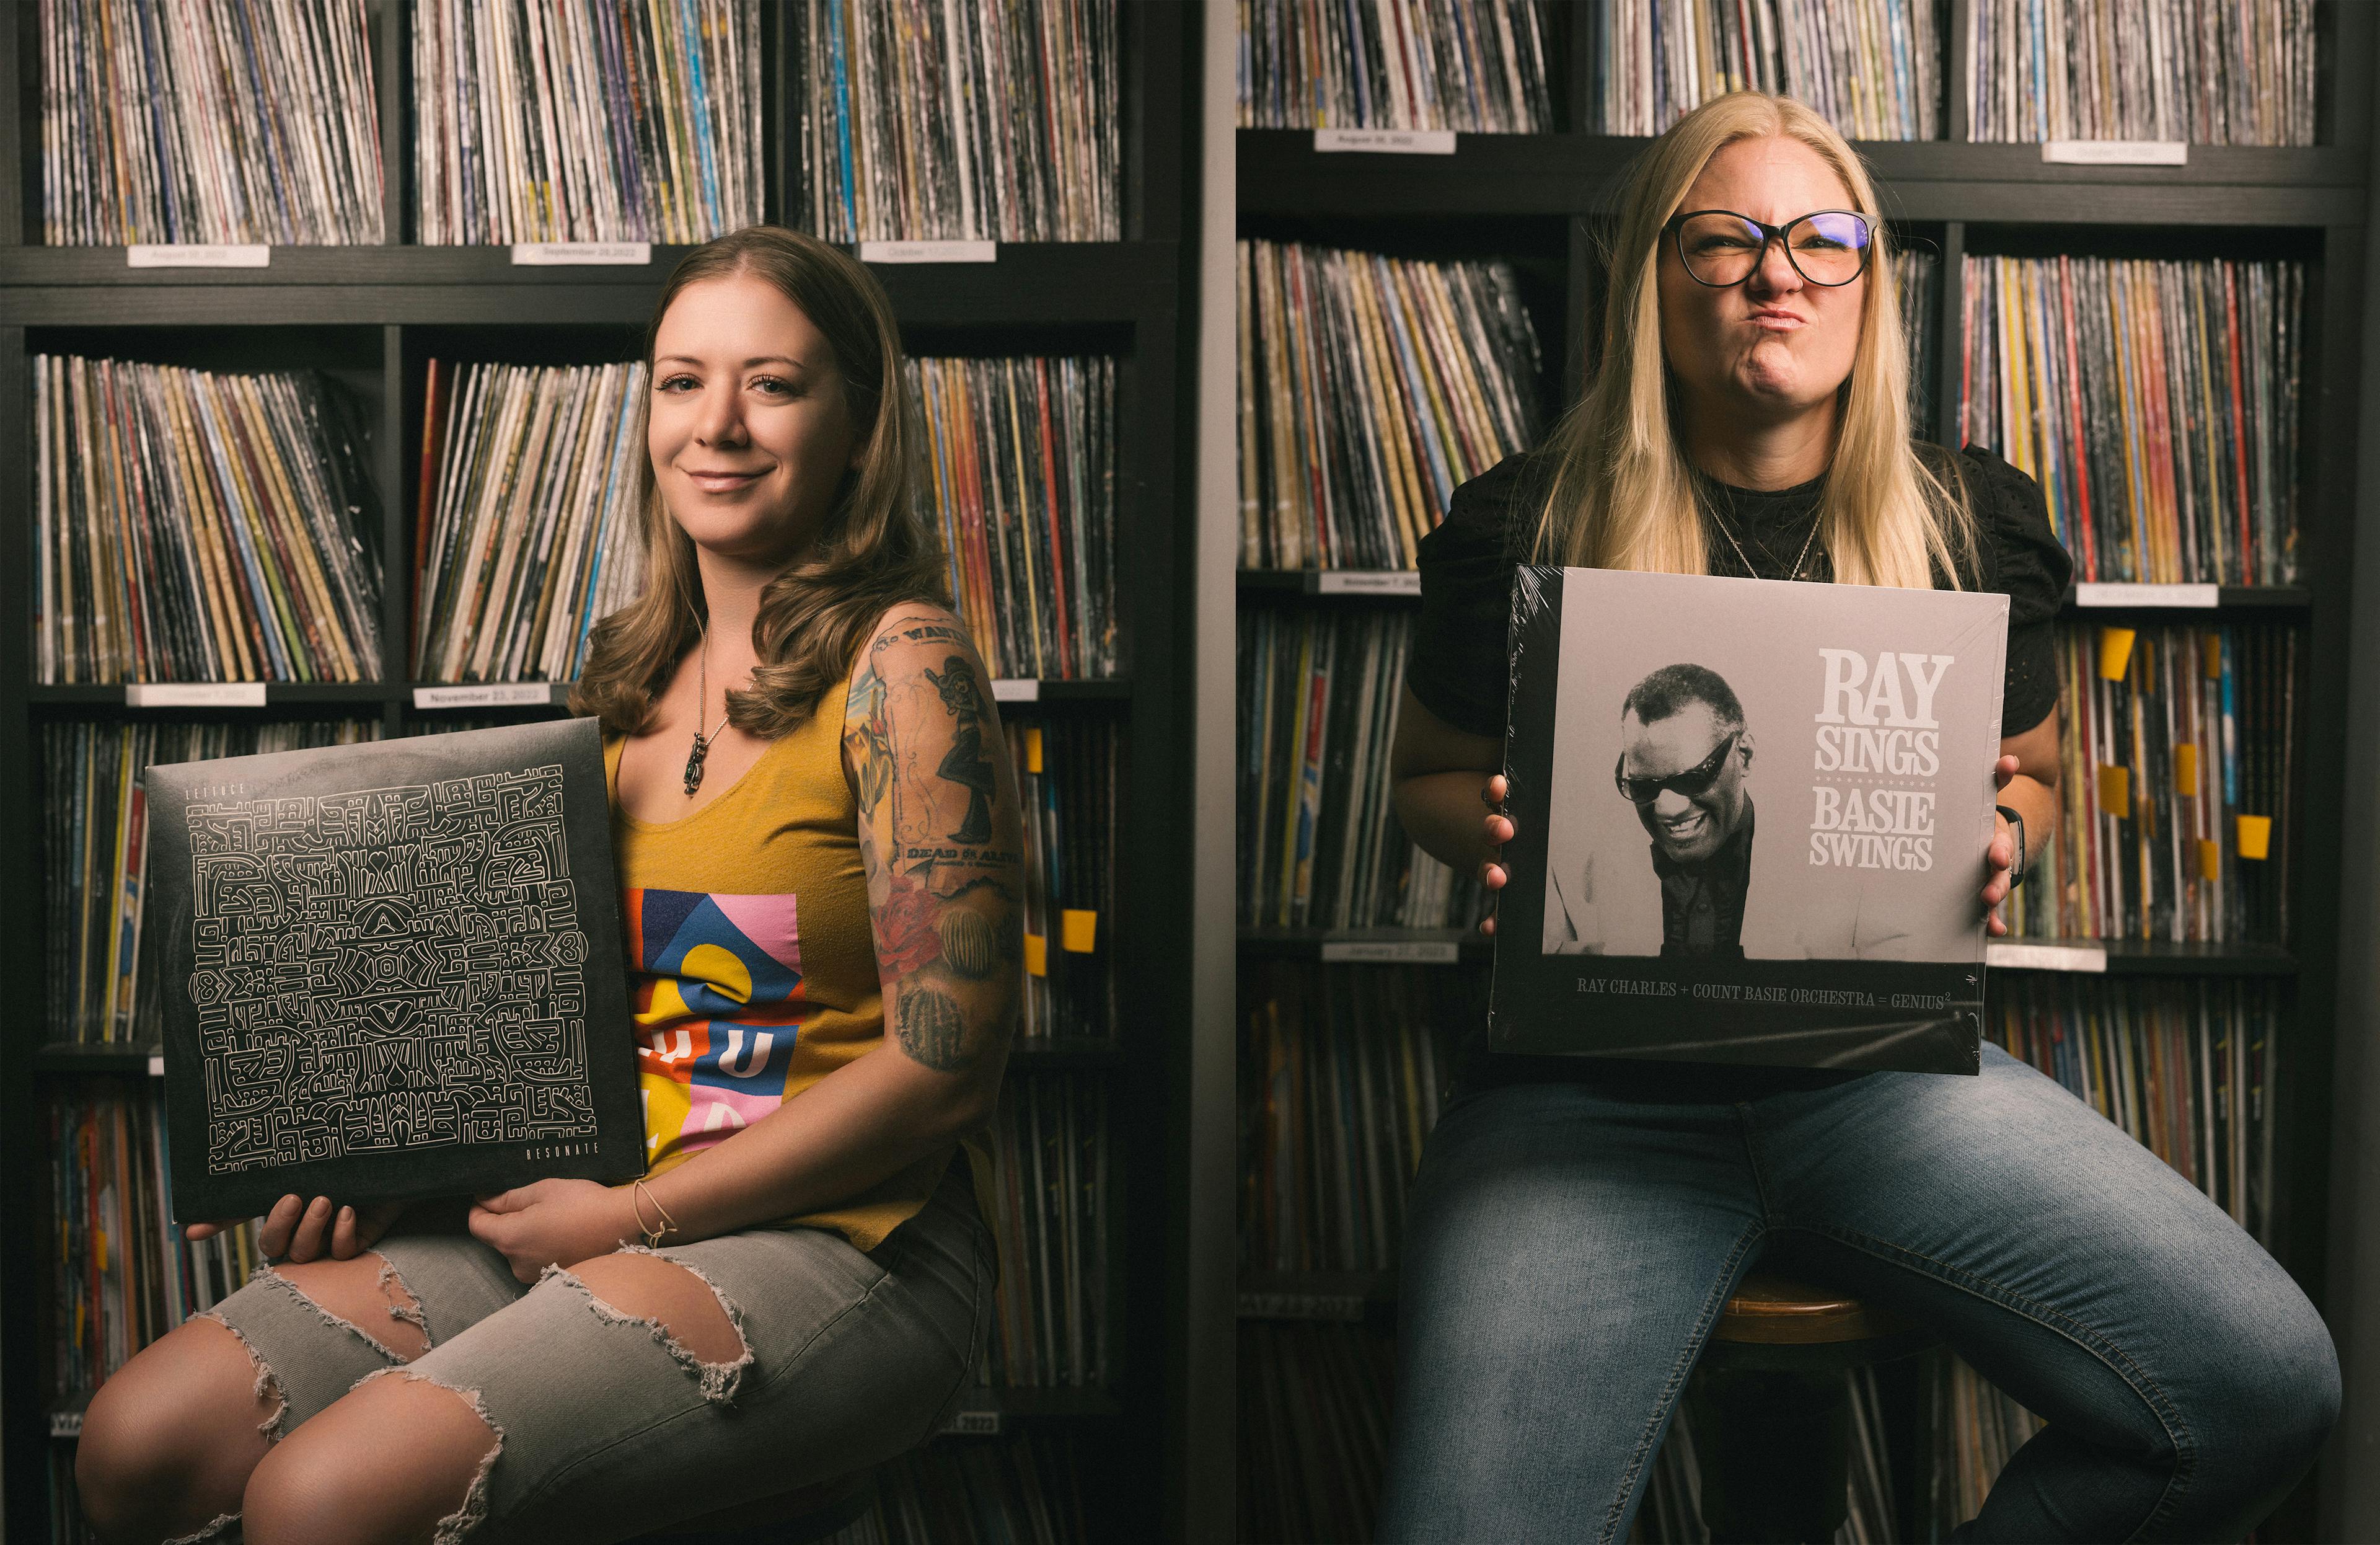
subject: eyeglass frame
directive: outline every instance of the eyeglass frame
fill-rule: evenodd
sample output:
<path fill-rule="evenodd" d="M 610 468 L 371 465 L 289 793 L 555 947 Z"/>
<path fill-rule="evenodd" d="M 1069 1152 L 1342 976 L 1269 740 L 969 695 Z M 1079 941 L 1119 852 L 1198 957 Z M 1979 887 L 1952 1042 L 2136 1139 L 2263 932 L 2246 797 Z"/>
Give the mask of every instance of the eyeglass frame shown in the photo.
<path fill-rule="evenodd" d="M 1730 732 L 1708 755 L 1694 766 L 1664 776 L 1631 778 L 1624 773 L 1625 752 L 1614 763 L 1615 786 L 1625 799 L 1641 809 L 1656 802 L 1663 792 L 1675 792 L 1691 800 L 1706 792 L 1724 770 L 1726 758 L 1734 750 L 1745 732 L 1740 728 Z M 1630 790 L 1630 783 L 1655 785 L 1652 795 L 1640 799 Z M 1694 788 L 1672 788 L 1673 784 L 1696 779 Z"/>
<path fill-rule="evenodd" d="M 1763 265 L 1769 244 L 1774 241 L 1785 253 L 1792 269 L 1804 282 L 1821 287 L 1842 287 L 1863 276 L 1871 263 L 1879 223 L 1858 211 L 1833 209 L 1811 211 L 1781 225 L 1769 225 L 1735 211 L 1714 208 L 1682 212 L 1672 216 L 1663 227 L 1689 278 L 1705 287 L 1724 288 L 1738 287 L 1749 282 Z M 1682 237 L 1683 224 L 1694 218 L 1708 214 L 1728 215 L 1761 231 L 1763 237 L 1762 249 L 1742 278 L 1725 285 L 1701 279 L 1684 252 Z M 1829 282 L 1816 279 L 1802 269 L 1785 235 L 1803 222 L 1826 214 L 1845 214 L 1861 221 L 1869 232 L 1869 240 L 1860 248 L 1860 269 L 1845 280 Z"/>

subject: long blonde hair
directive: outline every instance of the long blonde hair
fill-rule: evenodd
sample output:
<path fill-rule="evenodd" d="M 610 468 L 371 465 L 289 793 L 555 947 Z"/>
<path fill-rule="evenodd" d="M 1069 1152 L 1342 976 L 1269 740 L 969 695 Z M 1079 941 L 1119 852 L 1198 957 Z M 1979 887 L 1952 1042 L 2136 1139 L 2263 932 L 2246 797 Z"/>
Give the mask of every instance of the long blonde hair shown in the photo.
<path fill-rule="evenodd" d="M 676 297 L 693 283 L 748 273 L 773 286 L 808 318 L 833 349 L 852 418 L 865 445 L 859 467 L 844 477 L 833 509 L 816 542 L 761 591 L 752 636 L 759 660 L 750 688 L 727 695 L 729 722 L 757 737 L 774 739 L 803 724 L 826 691 L 844 676 L 871 624 L 905 601 L 949 604 L 947 570 L 940 546 L 917 505 L 913 459 L 920 442 L 904 380 L 900 335 L 891 302 L 874 275 L 844 252 L 804 233 L 754 225 L 699 246 L 677 263 L 658 298 L 645 345 L 649 370 L 661 321 Z M 643 594 L 595 625 L 586 665 L 570 699 L 573 712 L 599 716 L 607 734 L 633 735 L 644 729 L 678 662 L 697 645 L 707 612 L 693 543 L 660 498 L 649 454 L 638 454 L 647 580 Z M 636 432 L 642 447 L 644 414 Z"/>
<path fill-rule="evenodd" d="M 1966 505 L 1912 450 L 1908 406 L 1909 361 L 1890 259 L 1892 246 L 1870 181 L 1855 152 L 1823 116 L 1791 98 L 1742 90 L 1717 98 L 1687 115 L 1640 154 L 1621 189 L 1618 224 L 1608 248 L 1602 349 L 1586 391 L 1548 438 L 1556 467 L 1533 547 L 1537 561 L 1571 566 L 1697 574 L 1706 572 L 1707 558 L 1694 475 L 1678 440 L 1662 346 L 1657 268 L 1663 229 L 1712 155 L 1740 139 L 1787 137 L 1810 147 L 1836 171 L 1876 231 L 1856 355 L 1842 392 L 1836 443 L 1818 511 L 1821 536 L 1839 582 L 1930 589 L 1938 571 L 1956 588 L 1976 545 Z"/>

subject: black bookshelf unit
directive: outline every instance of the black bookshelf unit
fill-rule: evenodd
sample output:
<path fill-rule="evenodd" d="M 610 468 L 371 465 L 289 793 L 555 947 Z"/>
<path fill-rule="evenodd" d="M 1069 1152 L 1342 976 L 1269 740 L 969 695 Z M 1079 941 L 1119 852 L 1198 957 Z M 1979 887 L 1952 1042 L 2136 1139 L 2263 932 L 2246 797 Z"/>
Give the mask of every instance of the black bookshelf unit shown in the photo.
<path fill-rule="evenodd" d="M 263 709 L 133 707 L 122 687 L 34 684 L 30 564 L 34 541 L 31 355 L 56 349 L 235 368 L 323 367 L 364 399 L 386 572 L 380 620 L 394 674 L 408 632 L 425 359 L 462 358 L 541 363 L 634 358 L 661 283 L 687 248 L 655 245 L 641 266 L 516 267 L 504 248 L 413 246 L 409 4 L 376 6 L 373 44 L 389 244 L 273 248 L 262 269 L 130 269 L 125 249 L 41 247 L 41 23 L 32 0 L 6 0 L 0 28 L 0 550 L 14 554 L 12 626 L 0 629 L 0 781 L 14 792 L 0 822 L 0 918 L 36 986 L 0 1043 L 0 1162 L 19 1178 L 0 1224 L 26 1244 L 0 1264 L 0 1461 L 9 1474 L 0 1535 L 47 1539 L 54 1393 L 51 1323 L 51 1220 L 46 1105 L 62 1080 L 148 1077 L 153 1046 L 74 1044 L 42 999 L 42 728 L 56 722 L 131 715 L 213 720 L 370 718 L 390 736 L 414 724 L 560 712 L 553 707 L 419 708 L 411 682 L 268 686 Z M 1100 944 L 1136 1007 L 1111 1040 L 1067 1038 L 1020 1044 L 1012 1071 L 1096 1078 L 1106 1089 L 1111 1140 L 1105 1309 L 1112 1379 L 1106 1389 L 986 1389 L 957 1427 L 967 1433 L 1055 1422 L 1075 1437 L 1094 1538 L 1161 1538 L 1183 1487 L 1179 1359 L 1190 1004 L 1189 903 L 1190 813 L 1189 396 L 1184 380 L 1195 312 L 1195 247 L 1183 239 L 1195 181 L 1198 6 L 1184 0 L 1121 4 L 1122 239 L 1100 243 L 1000 244 L 994 262 L 878 265 L 913 354 L 1105 353 L 1118 359 L 1118 523 L 1131 556 L 1115 577 L 1128 663 L 1115 679 L 1002 683 L 1007 717 L 1094 716 L 1120 726 L 1120 837 L 1129 852 Z M 804 208 L 795 128 L 800 81 L 788 29 L 763 8 L 763 137 L 769 218 L 791 223 Z"/>
<path fill-rule="evenodd" d="M 2343 797 L 2349 619 L 2351 563 L 2358 539 L 2380 540 L 2355 499 L 2373 86 L 2380 58 L 2380 11 L 2349 4 L 2318 8 L 2319 143 L 2301 149 L 2191 145 L 2183 166 L 2048 164 L 2037 144 L 1965 142 L 1967 41 L 1974 0 L 1952 0 L 1944 7 L 1946 140 L 1859 142 L 1888 218 L 1941 259 L 1926 438 L 1957 444 L 1961 258 L 1969 253 L 2297 259 L 2307 266 L 2300 441 L 2299 584 L 2284 587 L 2222 587 L 2211 607 L 2179 608 L 2170 598 L 2107 596 L 2064 609 L 2068 620 L 2278 621 L 2304 628 L 2290 832 L 2292 937 L 2287 946 L 2183 946 L 2104 941 L 2107 976 L 2168 978 L 2253 977 L 2287 985 L 2290 1006 L 2280 1060 L 2274 1253 L 2319 1306 L 2325 1297 L 2341 872 L 2338 847 L 2326 834 Z M 1568 281 L 1526 296 L 1546 360 L 1543 378 L 1566 383 L 1560 406 L 1574 400 L 1600 292 L 1599 237 L 1612 220 L 1618 177 L 1648 140 L 1573 132 L 1455 135 L 1452 154 L 1318 151 L 1312 131 L 1241 128 L 1235 137 L 1240 237 L 1392 251 L 1399 256 L 1475 257 L 1494 242 L 1525 273 L 1562 262 Z M 1420 943 L 1465 970 L 1484 966 L 1489 950 L 1477 933 L 1240 929 L 1242 967 L 1283 958 L 1415 964 Z M 1243 614 L 1251 608 L 1417 606 L 1411 573 L 1240 569 L 1235 589 Z M 1348 1318 L 1347 1306 L 1378 1306 L 1393 1284 L 1244 1280 L 1244 1316 Z M 1572 26 L 1556 98 L 1575 123 L 1595 76 L 1594 42 L 1583 21 Z M 2312 1529 L 2312 1480 L 2293 1496 L 2278 1522 Z M 1370 956 L 1325 945 L 1377 944 Z"/>

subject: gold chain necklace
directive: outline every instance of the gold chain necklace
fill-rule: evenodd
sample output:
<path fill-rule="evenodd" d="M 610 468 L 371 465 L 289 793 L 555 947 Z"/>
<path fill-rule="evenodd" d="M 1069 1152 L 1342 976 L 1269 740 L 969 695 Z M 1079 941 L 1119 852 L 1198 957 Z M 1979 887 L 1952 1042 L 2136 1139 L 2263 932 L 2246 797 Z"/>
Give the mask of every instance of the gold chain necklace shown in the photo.
<path fill-rule="evenodd" d="M 1709 512 L 1737 554 L 1748 576 L 1755 578 L 1762 578 L 1748 557 L 1724 518 L 1713 506 Z M 1817 513 L 1814 510 L 1810 532 L 1788 578 L 1788 582 L 1798 581 L 1803 566 L 1812 548 L 1819 523 Z"/>
<path fill-rule="evenodd" d="M 710 745 L 725 727 L 730 715 L 724 714 L 718 726 L 707 736 L 700 730 L 700 718 L 707 707 L 707 627 L 698 621 L 702 640 L 699 658 L 698 712 L 695 734 L 684 773 L 684 790 L 688 798 L 695 797 L 703 778 L 704 767 Z"/>

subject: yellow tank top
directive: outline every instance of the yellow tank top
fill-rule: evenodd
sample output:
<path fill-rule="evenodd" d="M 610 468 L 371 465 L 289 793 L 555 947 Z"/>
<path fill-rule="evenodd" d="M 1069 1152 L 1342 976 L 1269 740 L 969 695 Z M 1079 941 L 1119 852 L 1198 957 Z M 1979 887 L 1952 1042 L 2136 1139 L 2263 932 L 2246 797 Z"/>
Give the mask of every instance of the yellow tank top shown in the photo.
<path fill-rule="evenodd" d="M 846 687 L 836 686 L 800 727 L 769 745 L 756 763 L 724 793 L 683 820 L 653 824 L 624 813 L 616 791 L 622 739 L 608 736 L 604 747 L 650 1175 L 665 1172 L 751 1124 L 884 1040 L 881 994 L 857 835 L 856 801 L 842 764 L 840 746 Z M 780 1222 L 837 1230 L 860 1250 L 871 1249 L 924 1206 L 951 1159 L 945 1149 L 830 1210 Z M 979 1204 L 989 1186 L 989 1157 L 978 1137 L 965 1145 Z"/>

